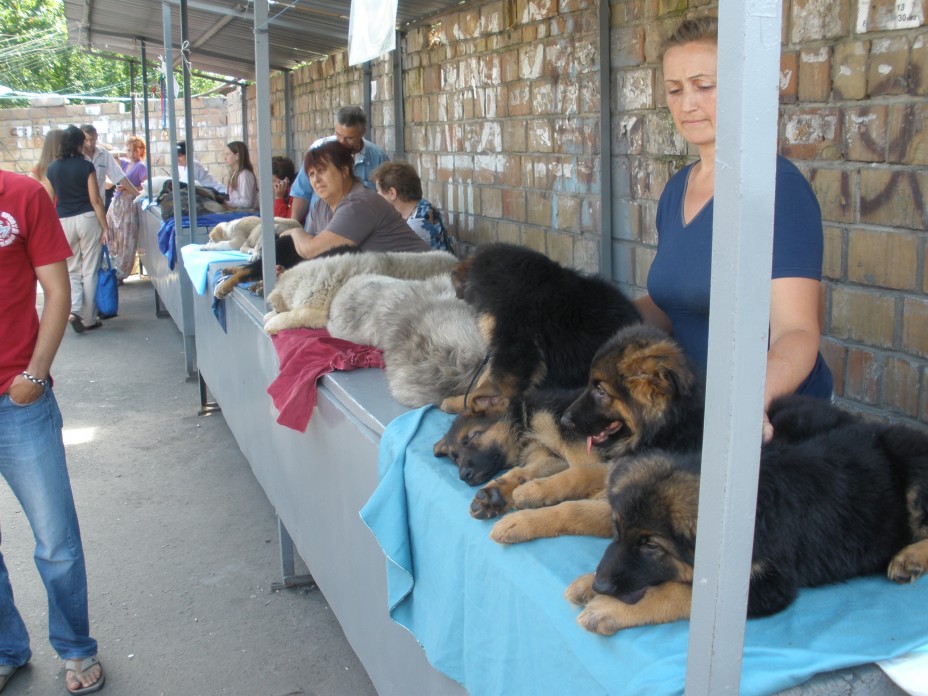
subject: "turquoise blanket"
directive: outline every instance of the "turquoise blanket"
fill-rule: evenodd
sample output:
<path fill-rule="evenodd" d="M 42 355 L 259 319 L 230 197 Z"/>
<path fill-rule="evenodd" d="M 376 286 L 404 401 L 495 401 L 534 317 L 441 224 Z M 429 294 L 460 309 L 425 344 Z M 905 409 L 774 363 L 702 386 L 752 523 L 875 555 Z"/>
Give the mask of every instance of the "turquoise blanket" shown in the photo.
<path fill-rule="evenodd" d="M 589 537 L 560 537 L 503 547 L 487 537 L 493 521 L 474 520 L 467 511 L 475 490 L 460 481 L 450 460 L 434 458 L 431 448 L 449 427 L 451 417 L 430 406 L 402 415 L 387 426 L 380 443 L 379 485 L 360 514 L 387 555 L 388 609 L 392 618 L 414 634 L 434 667 L 465 686 L 471 694 L 505 694 L 509 696 L 622 694 L 655 696 L 683 693 L 689 624 L 685 622 L 626 630 L 611 637 L 594 636 L 574 621 L 579 610 L 563 599 L 563 590 L 577 576 L 594 570 L 608 541 Z M 747 622 L 741 691 L 746 696 L 772 693 L 800 684 L 818 673 L 899 656 L 928 643 L 928 579 L 901 587 L 879 576 L 827 587 L 803 590 L 795 604 L 779 615 Z"/>

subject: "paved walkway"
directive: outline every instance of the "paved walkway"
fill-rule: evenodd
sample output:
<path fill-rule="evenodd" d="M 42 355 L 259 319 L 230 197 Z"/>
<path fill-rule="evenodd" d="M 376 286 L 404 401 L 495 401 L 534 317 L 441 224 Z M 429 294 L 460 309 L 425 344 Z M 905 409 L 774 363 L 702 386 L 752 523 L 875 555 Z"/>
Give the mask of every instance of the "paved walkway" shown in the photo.
<path fill-rule="evenodd" d="M 319 590 L 271 590 L 280 575 L 275 514 L 221 415 L 198 416 L 199 394 L 197 382 L 186 380 L 182 338 L 171 319 L 154 317 L 154 292 L 148 280 L 132 277 L 120 290 L 120 315 L 106 322 L 100 330 L 78 335 L 69 329 L 53 367 L 56 394 L 63 414 L 65 443 L 87 560 L 92 633 L 98 641 L 108 680 L 103 693 L 112 696 L 299 696 L 365 696 L 376 693 Z M 0 478 L 0 528 L 16 601 L 31 634 L 33 658 L 12 680 L 2 696 L 66 694 L 62 664 L 47 642 L 46 598 L 32 560 L 33 540 L 23 513 L 4 481 Z"/>

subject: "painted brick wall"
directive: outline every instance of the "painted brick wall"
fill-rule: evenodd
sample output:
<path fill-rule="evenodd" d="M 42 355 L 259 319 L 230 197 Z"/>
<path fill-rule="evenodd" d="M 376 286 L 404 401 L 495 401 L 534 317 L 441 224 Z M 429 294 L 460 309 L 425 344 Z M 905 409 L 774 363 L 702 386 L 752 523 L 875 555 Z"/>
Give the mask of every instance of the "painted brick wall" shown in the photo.
<path fill-rule="evenodd" d="M 928 259 L 925 252 L 928 224 L 928 127 L 928 37 L 923 0 L 784 0 L 780 94 L 779 151 L 796 163 L 808 177 L 821 203 L 827 244 L 824 265 L 824 354 L 836 377 L 836 390 L 842 401 L 866 411 L 928 423 Z M 656 243 L 655 216 L 657 200 L 667 179 L 694 155 L 675 133 L 664 103 L 657 60 L 660 41 L 685 17 L 715 12 L 718 2 L 612 0 L 612 61 L 615 85 L 615 189 L 614 258 L 617 278 L 632 294 L 642 292 Z"/>
<path fill-rule="evenodd" d="M 9 109 L 0 109 L 0 167 L 26 174 L 39 158 L 45 135 L 50 129 L 92 123 L 99 133 L 98 143 L 115 153 L 123 152 L 126 137 L 132 134 L 132 113 L 129 103 L 116 103 Z M 222 97 L 205 97 L 192 100 L 193 132 L 197 148 L 196 158 L 219 179 L 225 174 L 224 151 L 228 127 L 226 99 Z M 168 132 L 162 126 L 164 122 L 159 100 L 153 98 L 149 103 L 149 114 L 151 133 L 148 145 L 152 158 L 153 174 L 168 175 L 170 166 Z M 137 133 L 144 138 L 144 116 L 142 103 L 137 103 L 135 117 Z M 178 123 L 183 123 L 183 99 L 176 101 Z"/>

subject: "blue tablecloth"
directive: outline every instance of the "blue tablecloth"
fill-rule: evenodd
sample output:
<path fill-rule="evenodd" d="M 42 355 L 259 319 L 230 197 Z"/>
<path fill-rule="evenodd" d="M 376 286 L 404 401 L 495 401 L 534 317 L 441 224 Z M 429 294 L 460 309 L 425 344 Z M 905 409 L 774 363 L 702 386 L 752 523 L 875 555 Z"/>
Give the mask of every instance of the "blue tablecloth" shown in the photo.
<path fill-rule="evenodd" d="M 197 293 L 201 295 L 206 291 L 208 276 L 208 267 L 210 263 L 227 261 L 231 264 L 241 264 L 246 262 L 250 259 L 250 255 L 239 251 L 223 250 L 202 250 L 202 244 L 187 244 L 181 248 L 181 253 L 187 273 Z"/>
<path fill-rule="evenodd" d="M 162 222 L 158 232 L 158 245 L 161 252 L 167 257 L 169 270 L 173 270 L 176 264 L 177 256 L 175 222 L 173 217 Z M 197 216 L 197 227 L 210 228 L 221 222 L 257 214 L 252 210 L 246 211 L 231 211 L 220 213 L 210 213 Z M 189 229 L 189 217 L 182 217 L 182 227 Z"/>
<path fill-rule="evenodd" d="M 428 406 L 402 415 L 387 426 L 381 441 L 379 465 L 380 483 L 360 514 L 387 555 L 388 609 L 393 619 L 410 630 L 422 645 L 431 664 L 475 694 L 505 694 L 509 696 L 622 694 L 655 696 L 683 693 L 689 622 L 628 629 L 608 638 L 592 634 L 576 625 L 577 609 L 562 598 L 565 588 L 575 577 L 594 570 L 608 541 L 589 537 L 560 537 L 503 547 L 487 537 L 493 522 L 472 519 L 467 510 L 475 490 L 461 482 L 450 460 L 434 458 L 431 447 L 448 429 L 452 417 Z M 745 695 L 767 694 L 798 685 L 818 673 L 873 662 L 906 653 L 928 643 L 928 579 L 901 587 L 880 576 L 822 588 L 803 590 L 795 604 L 779 615 L 747 622 L 741 691 Z"/>

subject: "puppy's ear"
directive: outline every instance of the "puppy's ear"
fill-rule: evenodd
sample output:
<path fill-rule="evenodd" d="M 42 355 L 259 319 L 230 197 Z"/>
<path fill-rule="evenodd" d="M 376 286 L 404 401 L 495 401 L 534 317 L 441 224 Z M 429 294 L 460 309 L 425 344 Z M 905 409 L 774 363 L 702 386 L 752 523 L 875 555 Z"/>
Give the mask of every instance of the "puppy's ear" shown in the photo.
<path fill-rule="evenodd" d="M 467 281 L 470 270 L 473 263 L 473 256 L 458 263 L 452 268 L 450 273 L 453 287 L 454 287 L 457 299 L 464 299 L 467 285 Z"/>
<path fill-rule="evenodd" d="M 437 442 L 435 444 L 433 448 L 433 454 L 437 457 L 448 456 L 449 452 L 448 448 L 447 435 L 445 435 Z"/>

